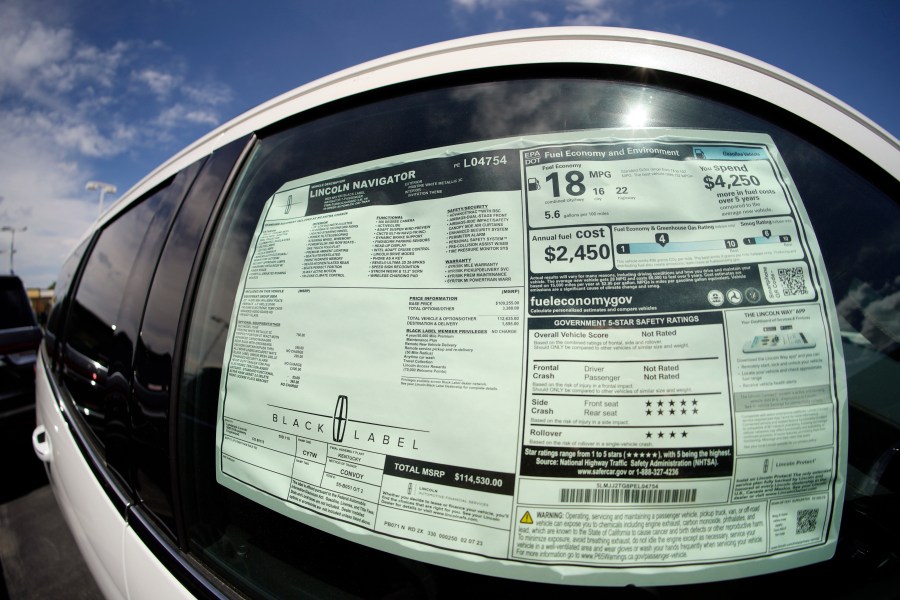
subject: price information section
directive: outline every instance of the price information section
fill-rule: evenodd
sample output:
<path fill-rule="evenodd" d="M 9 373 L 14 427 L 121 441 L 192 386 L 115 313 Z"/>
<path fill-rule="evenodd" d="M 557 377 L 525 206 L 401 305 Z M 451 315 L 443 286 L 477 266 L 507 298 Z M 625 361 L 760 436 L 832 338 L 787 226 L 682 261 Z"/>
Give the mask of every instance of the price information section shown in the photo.
<path fill-rule="evenodd" d="M 363 542 L 399 539 L 462 553 L 501 558 L 508 556 L 523 389 L 524 309 L 523 211 L 518 151 L 507 149 L 494 152 L 432 153 L 363 168 L 358 167 L 287 183 L 266 204 L 245 266 L 229 333 L 219 415 L 219 482 L 289 516 Z"/>
<path fill-rule="evenodd" d="M 604 130 L 475 143 L 391 157 L 287 182 L 269 199 L 253 237 L 229 325 L 217 424 L 217 479 L 222 485 L 287 516 L 350 540 L 403 556 L 464 570 L 536 581 L 612 585 L 707 581 L 789 568 L 830 558 L 835 547 L 844 487 L 846 396 L 841 354 L 835 350 L 836 317 L 818 246 L 795 186 L 768 135 L 678 130 L 643 132 Z"/>

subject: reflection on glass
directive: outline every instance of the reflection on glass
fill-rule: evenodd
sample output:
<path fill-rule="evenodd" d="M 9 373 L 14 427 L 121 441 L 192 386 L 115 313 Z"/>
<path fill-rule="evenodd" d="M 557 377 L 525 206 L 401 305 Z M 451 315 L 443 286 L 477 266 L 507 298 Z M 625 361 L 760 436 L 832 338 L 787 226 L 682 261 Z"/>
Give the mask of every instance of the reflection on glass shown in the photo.
<path fill-rule="evenodd" d="M 649 121 L 649 111 L 643 106 L 634 106 L 625 116 L 624 126 L 635 129 L 640 129 L 646 127 Z"/>

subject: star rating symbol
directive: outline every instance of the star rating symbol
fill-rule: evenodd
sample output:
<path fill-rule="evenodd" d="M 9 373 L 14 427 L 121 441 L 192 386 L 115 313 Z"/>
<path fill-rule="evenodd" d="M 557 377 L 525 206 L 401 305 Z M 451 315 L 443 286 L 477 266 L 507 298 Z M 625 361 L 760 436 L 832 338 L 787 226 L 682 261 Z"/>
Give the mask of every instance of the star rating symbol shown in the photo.
<path fill-rule="evenodd" d="M 695 398 L 689 400 L 683 399 L 655 400 L 645 400 L 645 416 L 649 417 L 656 416 L 662 417 L 667 416 L 666 412 L 668 411 L 668 416 L 674 417 L 679 415 L 686 416 L 689 414 L 699 415 L 699 401 Z"/>
<path fill-rule="evenodd" d="M 637 452 L 632 454 L 633 456 L 642 458 L 654 456 L 649 452 L 646 453 L 642 452 Z M 668 439 L 674 439 L 678 437 L 678 433 L 671 429 L 668 433 Z M 666 432 L 659 430 L 656 434 L 656 438 L 661 439 L 666 439 Z M 653 439 L 654 435 L 652 431 L 647 430 L 645 434 L 645 439 Z M 689 433 L 685 430 L 680 431 L 680 438 L 687 438 Z"/>
<path fill-rule="evenodd" d="M 674 418 L 678 416 L 679 411 L 681 416 L 687 416 L 689 407 L 692 415 L 699 415 L 699 402 L 695 397 L 689 401 L 685 399 L 653 400 L 645 400 L 645 416 L 650 417 L 662 417 L 669 416 Z M 683 430 L 679 431 L 673 430 L 649 429 L 645 431 L 645 439 L 650 440 L 665 440 L 684 439 L 688 438 L 688 430 Z M 634 453 L 634 456 L 639 456 L 639 453 Z"/>

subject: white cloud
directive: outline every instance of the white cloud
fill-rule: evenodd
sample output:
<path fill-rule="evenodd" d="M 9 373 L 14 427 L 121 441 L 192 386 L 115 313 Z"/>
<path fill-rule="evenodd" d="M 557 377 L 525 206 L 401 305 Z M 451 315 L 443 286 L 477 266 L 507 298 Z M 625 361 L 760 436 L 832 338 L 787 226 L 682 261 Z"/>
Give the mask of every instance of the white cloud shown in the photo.
<path fill-rule="evenodd" d="M 629 22 L 625 9 L 634 5 L 626 0 L 449 0 L 454 12 L 472 15 L 479 13 L 487 13 L 491 15 L 496 25 L 515 25 L 521 23 L 539 26 L 562 25 L 623 25 Z"/>
<path fill-rule="evenodd" d="M 855 281 L 843 298 L 836 298 L 837 313 L 843 318 L 842 329 L 846 331 L 857 331 L 882 354 L 894 353 L 900 346 L 900 296 L 900 277 L 896 277 L 891 281 L 884 282 L 876 288 L 867 282 Z M 848 363 L 848 370 L 858 368 Z M 889 251 L 885 255 L 892 255 Z"/>
<path fill-rule="evenodd" d="M 471 14 L 478 12 L 485 12 L 492 13 L 492 17 L 496 23 L 503 23 L 508 21 L 508 10 L 514 12 L 519 7 L 525 5 L 533 5 L 537 3 L 536 0 L 451 0 L 451 6 L 455 11 Z"/>
<path fill-rule="evenodd" d="M 212 82 L 201 85 L 188 85 L 184 87 L 183 92 L 187 98 L 196 103 L 207 106 L 217 106 L 231 101 L 232 97 L 231 89 L 227 86 L 219 83 Z"/>
<path fill-rule="evenodd" d="M 175 87 L 181 84 L 182 80 L 179 76 L 153 68 L 147 68 L 137 72 L 132 73 L 132 78 L 147 85 L 156 96 L 162 99 L 166 99 Z"/>
<path fill-rule="evenodd" d="M 472 24 L 477 18 L 479 27 L 486 28 L 502 27 L 553 26 L 565 25 L 572 26 L 633 26 L 637 23 L 664 20 L 696 6 L 719 18 L 728 12 L 729 4 L 724 0 L 448 0 L 453 14 Z"/>
<path fill-rule="evenodd" d="M 495 10 L 498 8 L 514 4 L 520 0 L 451 0 L 451 3 L 454 7 L 470 11 L 474 11 L 478 9 L 491 9 Z"/>
<path fill-rule="evenodd" d="M 617 0 L 571 0 L 565 3 L 565 11 L 566 15 L 561 22 L 565 25 L 580 25 L 603 26 L 628 24 L 628 20 L 620 10 L 621 3 Z"/>
<path fill-rule="evenodd" d="M 216 113 L 207 109 L 192 109 L 180 104 L 175 104 L 162 111 L 158 117 L 156 122 L 165 129 L 173 129 L 180 124 L 188 123 L 203 124 L 214 126 L 219 123 L 219 119 Z"/>
<path fill-rule="evenodd" d="M 50 138 L 37 131 L 30 131 L 14 116 L 0 113 L 0 153 L 4 158 L 0 164 L 0 224 L 28 230 L 17 233 L 15 240 L 14 268 L 29 286 L 45 286 L 54 280 L 65 256 L 73 249 L 77 241 L 97 215 L 96 206 L 85 200 L 82 191 L 87 172 Z M 6 253 L 0 255 L 0 272 L 7 272 L 9 263 L 9 233 L 3 233 L 0 237 L 0 246 Z"/>
<path fill-rule="evenodd" d="M 0 90 L 5 92 L 12 88 L 24 88 L 36 79 L 43 79 L 45 69 L 70 55 L 72 43 L 70 30 L 49 30 L 39 23 L 27 21 L 16 6 L 0 7 L 0 56 L 5 57 L 0 63 Z"/>
<path fill-rule="evenodd" d="M 107 180 L 125 190 L 133 181 L 116 181 L 115 176 L 98 172 L 98 165 L 143 149 L 158 153 L 166 143 L 180 147 L 185 136 L 191 139 L 222 122 L 222 108 L 232 99 L 231 89 L 217 81 L 190 82 L 188 66 L 165 45 L 158 41 L 122 40 L 104 47 L 87 42 L 65 23 L 65 15 L 54 12 L 52 24 L 37 2 L 0 1 L 0 133 L 0 225 L 28 228 L 16 236 L 15 269 L 29 285 L 46 285 L 53 281 L 64 258 L 97 215 L 97 196 L 83 189 L 89 179 Z M 0 272 L 6 272 L 8 263 L 8 237 L 0 233 Z"/>
<path fill-rule="evenodd" d="M 543 11 L 535 10 L 530 13 L 531 20 L 537 25 L 542 26 L 546 26 L 550 25 L 551 21 L 551 15 Z"/>
<path fill-rule="evenodd" d="M 16 99 L 25 100 L 43 108 L 61 109 L 64 99 L 59 95 L 93 93 L 99 90 L 109 91 L 113 87 L 117 72 L 126 58 L 128 45 L 120 41 L 107 50 L 77 42 L 72 30 L 65 28 L 52 28 L 25 14 L 19 6 L 7 4 L 0 6 L 0 100 Z"/>

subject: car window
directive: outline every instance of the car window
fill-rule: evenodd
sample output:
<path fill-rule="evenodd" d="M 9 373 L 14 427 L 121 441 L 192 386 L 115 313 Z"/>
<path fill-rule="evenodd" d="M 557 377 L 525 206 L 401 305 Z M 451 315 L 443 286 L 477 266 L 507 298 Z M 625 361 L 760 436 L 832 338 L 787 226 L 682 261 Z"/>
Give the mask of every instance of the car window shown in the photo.
<path fill-rule="evenodd" d="M 294 201 L 284 185 L 318 173 L 402 154 L 483 140 L 584 131 L 623 130 L 640 106 L 646 111 L 641 127 L 664 129 L 667 136 L 679 129 L 762 134 L 772 138 L 806 207 L 823 255 L 839 319 L 840 341 L 846 358 L 851 419 L 849 480 L 839 552 L 832 561 L 741 582 L 709 584 L 704 590 L 710 597 L 749 586 L 760 593 L 788 577 L 817 592 L 853 591 L 889 576 L 898 549 L 896 537 L 878 535 L 880 545 L 870 547 L 864 539 L 891 515 L 888 507 L 896 503 L 898 404 L 890 391 L 897 385 L 896 346 L 900 338 L 895 304 L 900 249 L 893 241 L 900 222 L 895 181 L 884 178 L 841 143 L 772 108 L 676 78 L 661 85 L 640 82 L 529 77 L 401 92 L 263 133 L 225 207 L 205 262 L 187 336 L 178 420 L 179 466 L 189 550 L 220 576 L 251 596 L 274 597 L 294 594 L 452 597 L 478 589 L 491 594 L 554 593 L 548 586 L 442 567 L 366 547 L 286 517 L 271 508 L 288 500 L 275 497 L 267 506 L 232 491 L 217 481 L 216 430 L 222 408 L 219 398 L 227 341 L 236 295 L 250 248 L 264 210 L 278 210 L 289 216 Z M 586 186 L 583 173 L 570 171 L 522 182 L 493 182 L 498 186 L 531 186 L 557 196 L 562 188 L 577 196 Z M 319 232 L 336 240 L 328 256 L 309 256 L 309 272 L 338 267 L 351 243 L 346 224 Z M 384 242 L 379 267 L 415 271 L 415 243 L 396 239 Z M 353 365 L 366 360 L 368 340 L 351 340 L 345 352 L 354 358 L 341 368 L 352 379 Z M 600 245 L 582 245 L 582 256 L 569 256 L 568 261 L 600 260 Z M 404 355 L 412 365 L 420 358 L 440 374 L 423 346 Z M 461 249 L 478 220 L 459 221 Z M 267 269 L 284 269 L 282 259 L 269 245 L 263 248 L 272 254 Z M 569 586 L 566 595 L 596 595 L 596 589 Z M 785 286 L 799 286 L 789 268 L 779 274 Z M 668 597 L 699 592 L 694 587 L 666 590 Z M 773 336 L 759 335 L 756 346 L 780 343 Z M 706 193 L 729 184 L 711 177 Z M 405 231 L 421 244 L 428 231 Z M 808 343 L 782 332 L 780 342 Z M 267 371 L 264 343 L 257 369 Z M 250 343 L 270 332 L 249 332 Z M 861 569 L 859 577 L 845 578 L 848 569 Z M 441 303 L 441 294 L 431 294 L 427 304 Z M 798 531 L 812 517 L 798 515 Z M 335 414 L 347 408 L 338 395 Z M 287 203 L 270 203 L 281 192 Z M 548 210 L 545 219 L 566 218 Z M 408 328 L 421 327 L 424 321 L 409 321 Z M 382 231 L 403 226 L 384 222 Z M 554 246 L 551 263 L 563 252 Z M 666 238 L 656 238 L 656 247 L 669 243 Z M 371 319 L 379 319 L 377 306 L 372 308 Z M 353 565 L 354 577 L 347 577 L 347 565 Z M 257 310 L 268 311 L 262 298 Z M 336 177 L 335 190 L 346 183 Z M 747 356 L 760 348 L 747 346 Z"/>
<path fill-rule="evenodd" d="M 129 426 L 128 399 L 130 395 L 132 361 L 148 287 L 173 216 L 200 166 L 193 165 L 130 208 L 102 229 L 85 262 L 66 322 L 66 343 L 61 371 L 62 380 L 74 403 L 80 418 L 86 423 L 94 441 L 104 453 L 108 462 L 126 482 L 133 480 L 129 471 Z"/>
<path fill-rule="evenodd" d="M 68 311 L 70 286 L 75 276 L 84 254 L 89 246 L 90 238 L 81 242 L 67 259 L 62 267 L 55 283 L 54 292 L 54 303 L 50 310 L 45 331 L 45 343 L 48 352 L 54 362 L 58 359 L 57 348 L 57 339 L 60 334 L 64 314 Z"/>
<path fill-rule="evenodd" d="M 194 258 L 216 201 L 240 153 L 246 145 L 246 139 L 240 139 L 216 151 L 203 165 L 174 221 L 148 292 L 135 355 L 133 396 L 130 401 L 132 454 L 131 465 L 135 473 L 136 491 L 148 510 L 162 522 L 171 534 L 175 529 L 171 484 L 169 441 L 169 407 L 173 357 L 178 326 Z"/>

